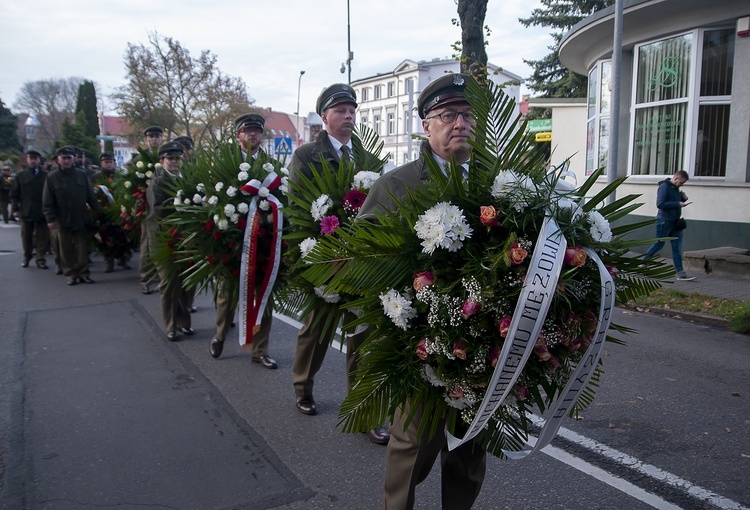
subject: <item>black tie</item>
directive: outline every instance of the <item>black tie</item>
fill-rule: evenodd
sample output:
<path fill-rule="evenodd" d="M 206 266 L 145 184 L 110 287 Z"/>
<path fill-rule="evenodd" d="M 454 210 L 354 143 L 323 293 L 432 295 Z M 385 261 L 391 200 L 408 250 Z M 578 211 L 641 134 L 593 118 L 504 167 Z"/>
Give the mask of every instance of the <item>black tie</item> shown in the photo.
<path fill-rule="evenodd" d="M 341 148 L 342 157 L 343 161 L 348 162 L 352 161 L 351 160 L 351 152 L 348 146 L 346 145 L 342 145 Z"/>

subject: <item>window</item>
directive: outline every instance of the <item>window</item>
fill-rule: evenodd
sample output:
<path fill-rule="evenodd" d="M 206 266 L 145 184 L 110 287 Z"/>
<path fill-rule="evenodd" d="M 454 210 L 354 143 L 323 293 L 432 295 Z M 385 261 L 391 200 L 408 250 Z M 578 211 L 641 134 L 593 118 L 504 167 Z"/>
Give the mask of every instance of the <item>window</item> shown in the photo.
<path fill-rule="evenodd" d="M 368 89 L 367 87 L 363 87 L 361 91 L 361 101 L 363 102 L 368 101 Z"/>
<path fill-rule="evenodd" d="M 380 89 L 381 86 L 380 85 L 376 85 L 373 87 L 374 91 L 374 99 L 376 100 L 381 98 Z"/>
<path fill-rule="evenodd" d="M 634 175 L 671 175 L 678 170 L 692 171 L 692 175 L 704 177 L 722 177 L 726 175 L 726 163 L 735 39 L 734 29 L 711 29 L 697 31 L 642 45 L 636 49 L 635 95 L 633 105 L 633 145 L 631 153 L 631 170 Z"/>
<path fill-rule="evenodd" d="M 606 167 L 608 163 L 609 137 L 609 124 L 611 89 L 611 61 L 604 61 L 599 63 L 589 72 L 587 110 L 588 119 L 587 126 L 586 175 L 589 175 L 599 168 Z"/>
<path fill-rule="evenodd" d="M 411 119 L 409 115 L 409 111 L 408 108 L 404 109 L 403 116 L 403 133 L 408 134 L 412 133 L 411 126 Z"/>
<path fill-rule="evenodd" d="M 373 120 L 373 129 L 376 134 L 380 135 L 380 128 L 381 116 L 379 115 L 374 115 Z"/>
<path fill-rule="evenodd" d="M 386 134 L 388 135 L 392 135 L 396 133 L 395 126 L 395 117 L 394 113 L 387 113 L 387 130 Z"/>
<path fill-rule="evenodd" d="M 395 94 L 395 83 L 393 82 L 389 82 L 387 85 L 387 97 L 393 97 Z"/>

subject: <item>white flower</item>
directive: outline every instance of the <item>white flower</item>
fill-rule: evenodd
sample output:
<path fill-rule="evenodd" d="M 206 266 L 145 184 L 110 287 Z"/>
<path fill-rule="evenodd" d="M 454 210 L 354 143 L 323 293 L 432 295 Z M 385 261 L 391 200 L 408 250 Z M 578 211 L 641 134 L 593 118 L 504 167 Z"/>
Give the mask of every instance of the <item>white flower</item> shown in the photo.
<path fill-rule="evenodd" d="M 226 194 L 230 197 L 234 197 L 235 196 L 237 192 L 237 188 L 233 186 L 229 186 L 226 190 Z"/>
<path fill-rule="evenodd" d="M 224 183 L 222 182 L 218 182 L 217 184 L 216 182 L 215 189 L 218 193 L 219 192 L 224 188 Z"/>
<path fill-rule="evenodd" d="M 148 167 L 151 168 L 159 169 L 163 168 L 161 164 L 162 163 L 157 162 L 155 165 L 149 164 Z"/>
<path fill-rule="evenodd" d="M 498 173 L 494 181 L 491 192 L 492 196 L 496 198 L 500 198 L 508 194 L 512 184 L 518 181 L 518 177 L 513 171 L 503 170 Z"/>
<path fill-rule="evenodd" d="M 146 178 L 152 178 L 153 174 L 154 173 L 150 170 L 145 173 Z"/>
<path fill-rule="evenodd" d="M 139 161 L 136 163 L 136 167 L 140 169 L 144 168 L 145 165 L 144 165 L 143 161 Z"/>
<path fill-rule="evenodd" d="M 263 186 L 259 189 L 258 194 L 258 196 L 262 198 L 265 198 L 269 196 L 270 192 L 270 191 L 267 187 Z"/>
<path fill-rule="evenodd" d="M 243 172 L 245 172 L 245 173 L 250 170 L 251 166 L 249 163 L 245 162 L 244 162 L 239 165 L 239 169 Z"/>
<path fill-rule="evenodd" d="M 340 299 L 340 295 L 336 293 L 332 293 L 328 294 L 324 293 L 326 287 L 322 286 L 320 287 L 315 287 L 314 290 L 317 296 L 322 298 L 325 302 L 330 303 L 337 303 Z"/>
<path fill-rule="evenodd" d="M 379 295 L 385 313 L 396 326 L 406 331 L 408 328 L 408 321 L 417 316 L 416 310 L 412 307 L 411 302 L 408 298 L 393 289 L 391 289 L 385 293 Z"/>
<path fill-rule="evenodd" d="M 267 162 L 268 163 L 263 164 L 262 169 L 263 167 L 263 170 L 269 173 L 273 171 L 274 169 L 273 165 L 272 164 Z"/>
<path fill-rule="evenodd" d="M 184 191 L 182 189 L 178 189 L 176 195 L 176 196 L 181 198 L 184 194 Z"/>
<path fill-rule="evenodd" d="M 428 364 L 424 364 L 423 367 L 423 378 L 428 381 L 431 385 L 439 387 L 445 386 L 445 382 L 440 379 L 435 373 L 434 368 Z"/>
<path fill-rule="evenodd" d="M 463 211 L 456 206 L 442 201 L 426 211 L 418 219 L 414 226 L 417 236 L 422 239 L 423 253 L 431 254 L 439 247 L 454 253 L 463 247 L 463 241 L 470 237 L 473 231 L 463 215 Z"/>
<path fill-rule="evenodd" d="M 246 171 L 242 171 L 238 173 L 237 177 L 240 182 L 245 182 L 249 179 L 249 175 Z"/>
<path fill-rule="evenodd" d="M 612 232 L 609 223 L 603 215 L 597 211 L 591 211 L 588 216 L 591 223 L 590 229 L 590 233 L 594 241 L 605 243 L 612 241 Z"/>
<path fill-rule="evenodd" d="M 136 172 L 135 175 L 140 179 L 141 179 L 145 178 L 145 174 L 140 172 Z"/>
<path fill-rule="evenodd" d="M 121 213 L 125 213 L 127 212 L 127 208 L 123 205 L 120 206 Z"/>
<path fill-rule="evenodd" d="M 175 197 L 173 200 L 173 205 L 176 206 L 181 206 L 182 204 L 182 202 L 180 198 L 179 197 Z"/>
<path fill-rule="evenodd" d="M 183 204 L 186 205 L 191 205 L 191 200 L 189 198 L 185 198 L 183 201 Z"/>
<path fill-rule="evenodd" d="M 333 205 L 332 199 L 328 195 L 324 194 L 317 199 L 312 203 L 311 208 L 311 215 L 315 221 L 321 221 L 328 211 Z"/>
<path fill-rule="evenodd" d="M 301 258 L 306 258 L 309 253 L 313 250 L 318 241 L 313 238 L 307 238 L 300 243 Z"/>
<path fill-rule="evenodd" d="M 214 214 L 213 217 L 213 219 L 214 223 L 218 223 L 220 219 L 220 216 L 218 214 Z"/>
<path fill-rule="evenodd" d="M 361 171 L 354 174 L 352 185 L 352 189 L 367 189 L 371 188 L 375 181 L 380 177 L 380 173 L 376 172 L 365 171 Z"/>
<path fill-rule="evenodd" d="M 281 184 L 279 188 L 280 190 L 283 194 L 287 194 L 288 192 L 288 186 L 289 178 L 285 176 L 281 178 Z"/>
<path fill-rule="evenodd" d="M 239 214 L 235 213 L 230 216 L 230 221 L 235 224 L 237 224 L 240 217 Z"/>
<path fill-rule="evenodd" d="M 128 189 L 132 187 L 132 183 L 130 181 L 126 181 L 123 183 L 124 187 Z"/>
<path fill-rule="evenodd" d="M 220 230 L 226 230 L 228 227 L 228 220 L 223 218 L 216 222 L 218 229 Z"/>
<path fill-rule="evenodd" d="M 202 198 L 200 194 L 196 193 L 193 197 L 192 200 L 195 205 L 199 204 L 202 202 Z"/>
<path fill-rule="evenodd" d="M 223 209 L 226 216 L 230 216 L 235 213 L 236 209 L 234 205 L 232 204 L 227 204 Z"/>
<path fill-rule="evenodd" d="M 279 170 L 282 175 L 287 176 L 289 175 L 289 170 L 285 167 L 281 167 Z"/>
<path fill-rule="evenodd" d="M 238 204 L 237 209 L 238 212 L 242 214 L 246 214 L 248 212 L 249 208 L 249 207 L 246 203 L 242 202 L 243 203 Z"/>
<path fill-rule="evenodd" d="M 210 196 L 207 201 L 209 205 L 214 206 L 218 204 L 218 197 L 216 196 Z"/>
<path fill-rule="evenodd" d="M 261 200 L 258 205 L 259 209 L 260 209 L 263 211 L 268 211 L 270 208 L 270 204 L 268 200 Z"/>
<path fill-rule="evenodd" d="M 201 193 L 204 193 L 205 191 L 205 186 L 203 183 L 199 183 L 196 187 L 196 190 Z"/>

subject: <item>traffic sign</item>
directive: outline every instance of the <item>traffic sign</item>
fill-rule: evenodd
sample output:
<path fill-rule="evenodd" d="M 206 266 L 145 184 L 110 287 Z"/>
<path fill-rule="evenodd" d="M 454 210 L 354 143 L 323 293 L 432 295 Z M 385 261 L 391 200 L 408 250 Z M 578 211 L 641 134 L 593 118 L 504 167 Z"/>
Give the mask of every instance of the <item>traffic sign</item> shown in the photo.
<path fill-rule="evenodd" d="M 551 141 L 552 139 L 552 132 L 540 132 L 535 134 L 535 141 L 538 142 L 544 142 Z"/>
<path fill-rule="evenodd" d="M 277 156 L 282 155 L 292 155 L 292 141 L 291 137 L 275 137 L 275 153 Z"/>

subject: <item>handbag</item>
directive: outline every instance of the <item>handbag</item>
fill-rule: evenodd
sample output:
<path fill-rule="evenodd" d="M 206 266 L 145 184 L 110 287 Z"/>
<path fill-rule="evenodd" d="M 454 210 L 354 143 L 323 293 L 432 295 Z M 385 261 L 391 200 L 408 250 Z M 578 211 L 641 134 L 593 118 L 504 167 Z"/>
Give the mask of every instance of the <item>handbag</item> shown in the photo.
<path fill-rule="evenodd" d="M 679 218 L 676 222 L 674 227 L 673 229 L 677 231 L 681 231 L 687 228 L 687 224 L 685 219 L 683 218 Z"/>

